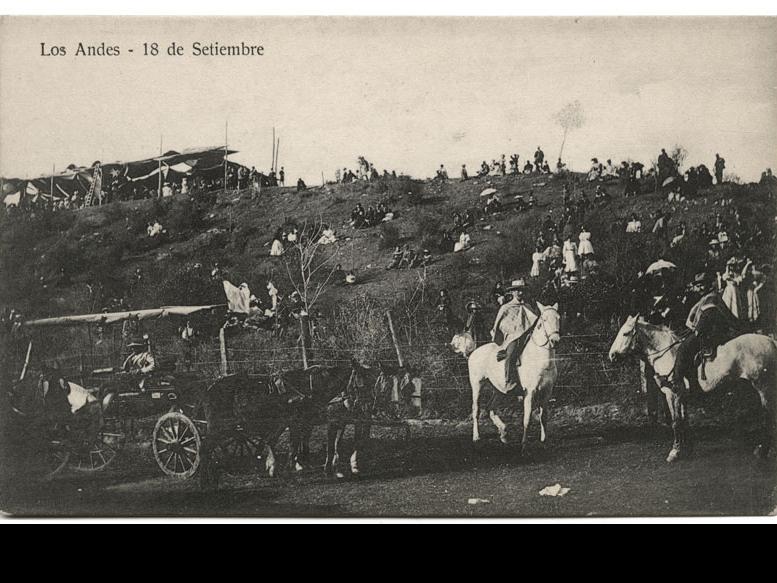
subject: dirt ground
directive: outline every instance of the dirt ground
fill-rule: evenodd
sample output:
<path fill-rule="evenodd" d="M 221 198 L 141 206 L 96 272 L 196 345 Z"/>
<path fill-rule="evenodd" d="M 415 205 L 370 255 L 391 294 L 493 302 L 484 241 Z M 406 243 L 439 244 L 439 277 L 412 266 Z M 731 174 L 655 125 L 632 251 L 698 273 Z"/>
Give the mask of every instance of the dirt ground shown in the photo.
<path fill-rule="evenodd" d="M 12 516 L 200 516 L 291 517 L 553 517 L 766 515 L 774 512 L 777 501 L 777 462 L 773 454 L 766 462 L 753 459 L 748 435 L 726 427 L 696 430 L 694 455 L 671 466 L 664 461 L 671 439 L 669 428 L 644 426 L 587 434 L 568 432 L 557 436 L 545 450 L 534 442 L 528 455 L 521 459 L 517 446 L 500 444 L 492 428 L 487 426 L 483 441 L 475 448 L 469 440 L 469 423 L 414 426 L 408 439 L 397 430 L 379 430 L 362 459 L 362 477 L 343 481 L 325 477 L 318 466 L 271 479 L 259 472 L 223 477 L 218 490 L 202 491 L 197 479 L 181 482 L 162 477 L 147 448 L 127 448 L 106 471 L 90 475 L 67 473 L 45 483 L 30 483 L 7 476 L 0 492 L 0 509 Z M 558 483 L 570 491 L 563 497 L 540 497 L 541 489 Z M 317 466 L 323 462 L 320 435 L 314 435 L 312 460 Z"/>

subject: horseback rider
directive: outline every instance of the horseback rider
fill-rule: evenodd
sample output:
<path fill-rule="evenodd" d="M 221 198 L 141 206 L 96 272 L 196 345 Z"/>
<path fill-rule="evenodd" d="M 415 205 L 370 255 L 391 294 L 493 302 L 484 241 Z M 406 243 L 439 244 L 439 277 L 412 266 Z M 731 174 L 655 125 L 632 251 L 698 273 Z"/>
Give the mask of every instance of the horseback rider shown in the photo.
<path fill-rule="evenodd" d="M 156 361 L 151 351 L 148 337 L 142 338 L 135 338 L 130 341 L 127 346 L 132 352 L 126 359 L 122 366 L 122 371 L 135 375 L 141 374 L 145 375 L 153 372 L 156 368 Z"/>
<path fill-rule="evenodd" d="M 520 355 L 524 348 L 529 335 L 537 319 L 536 315 L 530 310 L 525 301 L 524 294 L 526 285 L 522 278 L 514 281 L 504 290 L 513 295 L 510 301 L 502 305 L 498 313 L 491 333 L 493 341 L 501 347 L 496 359 L 505 361 L 505 393 L 519 387 L 520 383 L 517 368 L 520 364 Z"/>
<path fill-rule="evenodd" d="M 690 310 L 685 326 L 692 332 L 680 342 L 677 353 L 672 378 L 672 387 L 677 394 L 685 393 L 684 378 L 688 379 L 690 386 L 693 390 L 701 390 L 695 368 L 696 355 L 703 352 L 703 357 L 714 357 L 715 348 L 741 332 L 741 326 L 716 291 L 710 277 L 697 277 L 693 286 L 704 294 Z"/>

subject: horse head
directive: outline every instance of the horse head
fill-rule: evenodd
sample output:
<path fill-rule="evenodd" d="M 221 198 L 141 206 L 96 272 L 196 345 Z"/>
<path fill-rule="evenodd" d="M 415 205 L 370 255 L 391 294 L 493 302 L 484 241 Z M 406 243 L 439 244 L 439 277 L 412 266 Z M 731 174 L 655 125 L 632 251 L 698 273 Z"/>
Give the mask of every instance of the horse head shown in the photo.
<path fill-rule="evenodd" d="M 550 306 L 546 306 L 539 302 L 536 303 L 539 310 L 538 322 L 537 327 L 540 328 L 546 337 L 548 345 L 553 350 L 560 340 L 560 315 L 558 311 L 558 302 Z"/>
<path fill-rule="evenodd" d="M 634 351 L 636 345 L 637 329 L 637 325 L 639 318 L 639 314 L 632 316 L 628 316 L 625 322 L 620 329 L 609 350 L 609 358 L 613 362 L 620 357 L 630 354 Z"/>

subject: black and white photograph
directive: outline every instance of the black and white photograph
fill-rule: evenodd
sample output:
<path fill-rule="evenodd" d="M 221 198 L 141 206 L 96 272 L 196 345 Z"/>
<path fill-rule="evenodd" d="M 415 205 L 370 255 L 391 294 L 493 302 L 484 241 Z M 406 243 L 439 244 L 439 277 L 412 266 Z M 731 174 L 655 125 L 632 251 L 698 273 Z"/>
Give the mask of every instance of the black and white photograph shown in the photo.
<path fill-rule="evenodd" d="M 14 16 L 0 16 L 0 507 L 3 519 L 362 519 L 385 520 L 767 518 L 777 515 L 777 22 L 774 16 L 128 16 Z"/>

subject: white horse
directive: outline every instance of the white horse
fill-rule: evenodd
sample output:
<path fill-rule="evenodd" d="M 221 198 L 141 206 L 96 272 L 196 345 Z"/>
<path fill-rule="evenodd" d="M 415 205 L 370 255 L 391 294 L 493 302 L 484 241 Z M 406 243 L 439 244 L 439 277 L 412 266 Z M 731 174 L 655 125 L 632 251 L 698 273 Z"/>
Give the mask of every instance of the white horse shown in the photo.
<path fill-rule="evenodd" d="M 746 380 L 757 392 L 767 416 L 767 420 L 762 441 L 753 453 L 760 456 L 768 454 L 774 434 L 777 400 L 775 381 L 777 369 L 777 343 L 767 336 L 756 334 L 744 334 L 733 339 L 719 347 L 715 358 L 699 366 L 699 383 L 705 394 L 731 381 Z M 649 324 L 637 316 L 629 316 L 619 331 L 609 351 L 609 357 L 613 362 L 617 357 L 637 352 L 655 371 L 657 384 L 666 396 L 672 418 L 672 426 L 674 433 L 674 443 L 666 462 L 675 462 L 682 454 L 687 434 L 686 410 L 683 396 L 675 393 L 670 381 L 674 369 L 677 350 L 682 340 L 667 327 Z"/>
<path fill-rule="evenodd" d="M 555 347 L 560 339 L 560 318 L 557 305 L 545 306 L 538 302 L 539 316 L 530 338 L 521 355 L 518 371 L 520 381 L 525 393 L 523 401 L 523 423 L 522 452 L 525 451 L 528 439 L 528 429 L 534 408 L 538 407 L 540 411 L 541 442 L 545 443 L 547 436 L 547 427 L 548 405 L 558 374 L 555 357 Z M 469 335 L 464 334 L 456 336 L 451 344 L 454 349 L 468 357 L 469 376 L 472 394 L 473 442 L 478 442 L 480 438 L 478 425 L 480 392 L 485 383 L 489 382 L 498 391 L 505 394 L 506 374 L 504 361 L 497 361 L 497 353 L 503 348 L 495 343 L 490 343 L 477 348 Z M 494 411 L 490 410 L 489 415 L 499 431 L 501 442 L 507 443 L 507 426 Z"/>

